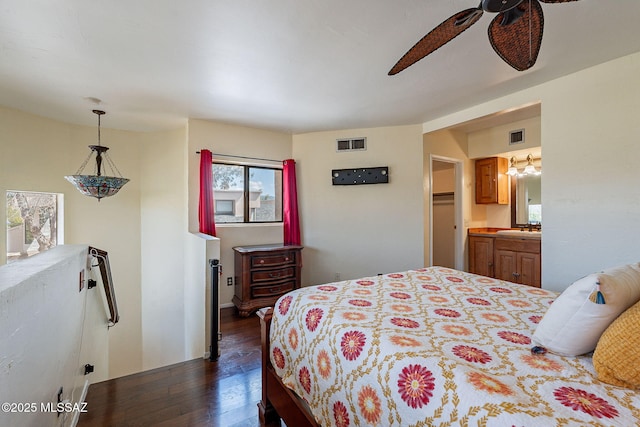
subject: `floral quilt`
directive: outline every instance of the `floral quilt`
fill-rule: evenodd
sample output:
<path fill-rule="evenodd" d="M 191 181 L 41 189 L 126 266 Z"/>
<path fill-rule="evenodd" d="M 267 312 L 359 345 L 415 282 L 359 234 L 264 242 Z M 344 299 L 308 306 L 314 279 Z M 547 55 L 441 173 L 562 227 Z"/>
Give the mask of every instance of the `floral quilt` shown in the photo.
<path fill-rule="evenodd" d="M 271 330 L 270 358 L 274 368 L 285 384 L 307 403 L 316 420 L 323 426 L 513 426 L 522 427 L 553 426 L 623 426 L 640 425 L 640 393 L 596 381 L 591 356 L 573 357 L 533 353 L 531 337 L 539 320 L 557 295 L 553 292 L 440 267 L 423 269 L 303 288 L 284 295 L 275 304 Z"/>

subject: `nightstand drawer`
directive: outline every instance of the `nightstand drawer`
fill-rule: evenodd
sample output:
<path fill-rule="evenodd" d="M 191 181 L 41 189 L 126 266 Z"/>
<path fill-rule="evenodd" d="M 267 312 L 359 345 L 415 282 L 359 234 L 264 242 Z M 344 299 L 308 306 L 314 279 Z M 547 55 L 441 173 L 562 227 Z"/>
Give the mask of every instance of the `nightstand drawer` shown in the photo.
<path fill-rule="evenodd" d="M 251 289 L 252 298 L 270 297 L 283 294 L 294 289 L 295 285 L 295 280 L 294 280 L 276 285 L 258 286 L 252 286 Z"/>
<path fill-rule="evenodd" d="M 301 251 L 304 247 L 297 245 L 265 244 L 263 245 L 239 246 L 233 248 L 235 261 L 234 294 L 232 301 L 237 308 L 240 315 L 246 317 L 257 309 L 275 304 L 276 300 L 283 294 L 300 287 L 301 279 L 302 256 Z"/>
<path fill-rule="evenodd" d="M 263 254 L 259 255 L 251 256 L 251 268 L 260 267 L 265 267 L 282 265 L 289 264 L 295 264 L 296 258 L 295 252 L 288 251 L 286 252 L 270 254 Z"/>
<path fill-rule="evenodd" d="M 267 281 L 273 282 L 282 279 L 293 277 L 295 276 L 295 271 L 294 267 L 286 267 L 286 268 L 267 270 L 256 270 L 251 272 L 251 282 L 253 283 Z"/>

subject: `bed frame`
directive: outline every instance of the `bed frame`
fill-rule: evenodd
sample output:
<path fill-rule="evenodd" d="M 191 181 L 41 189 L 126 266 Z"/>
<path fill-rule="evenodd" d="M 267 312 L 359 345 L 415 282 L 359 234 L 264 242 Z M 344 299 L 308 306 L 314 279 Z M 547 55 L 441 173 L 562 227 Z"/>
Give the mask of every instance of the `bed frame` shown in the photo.
<path fill-rule="evenodd" d="M 257 311 L 261 323 L 262 373 L 262 400 L 258 403 L 259 417 L 261 426 L 267 426 L 280 425 L 280 419 L 284 420 L 287 426 L 304 427 L 320 427 L 309 412 L 305 404 L 298 396 L 285 386 L 275 372 L 270 361 L 270 344 L 269 339 L 273 308 L 268 307 Z"/>

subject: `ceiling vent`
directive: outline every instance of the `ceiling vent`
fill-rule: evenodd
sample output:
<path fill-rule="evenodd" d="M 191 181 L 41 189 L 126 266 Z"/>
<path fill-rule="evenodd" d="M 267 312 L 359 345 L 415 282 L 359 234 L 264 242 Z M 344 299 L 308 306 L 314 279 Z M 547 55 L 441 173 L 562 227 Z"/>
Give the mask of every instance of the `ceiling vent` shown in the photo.
<path fill-rule="evenodd" d="M 349 139 L 336 139 L 336 152 L 353 151 L 359 151 L 366 150 L 366 138 L 353 138 Z"/>
<path fill-rule="evenodd" d="M 517 129 L 519 130 L 514 130 L 509 132 L 509 145 L 512 145 L 524 143 L 525 139 L 524 138 L 524 129 Z"/>

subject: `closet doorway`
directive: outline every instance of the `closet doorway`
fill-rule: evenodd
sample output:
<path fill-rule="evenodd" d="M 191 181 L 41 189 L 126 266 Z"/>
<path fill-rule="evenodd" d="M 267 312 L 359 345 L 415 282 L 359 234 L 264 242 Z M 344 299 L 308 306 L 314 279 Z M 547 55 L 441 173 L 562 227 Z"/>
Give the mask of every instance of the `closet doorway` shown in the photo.
<path fill-rule="evenodd" d="M 430 227 L 430 264 L 464 270 L 462 236 L 462 208 L 461 204 L 462 184 L 462 164 L 460 160 L 430 155 Z"/>

